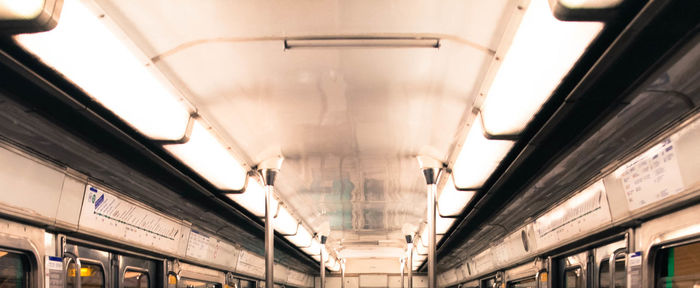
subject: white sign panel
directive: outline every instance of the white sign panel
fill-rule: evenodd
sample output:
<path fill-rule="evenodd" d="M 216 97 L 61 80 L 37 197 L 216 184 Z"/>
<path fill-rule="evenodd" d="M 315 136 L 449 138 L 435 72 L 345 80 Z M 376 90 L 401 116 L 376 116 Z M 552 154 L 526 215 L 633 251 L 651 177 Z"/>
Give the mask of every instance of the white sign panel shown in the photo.
<path fill-rule="evenodd" d="M 604 186 L 601 180 L 586 189 L 578 193 L 574 196 L 536 220 L 534 226 L 538 247 L 543 248 L 550 247 L 561 242 L 575 237 L 600 227 L 611 222 L 611 217 Z"/>
<path fill-rule="evenodd" d="M 238 250 L 232 245 L 226 242 L 213 237 L 208 236 L 199 231 L 192 229 L 190 233 L 186 253 L 187 256 L 211 263 L 234 269 L 238 258 Z"/>
<path fill-rule="evenodd" d="M 207 259 L 209 252 L 210 247 L 209 242 L 210 237 L 207 236 L 193 229 L 190 232 L 186 253 L 186 257 L 187 256 L 199 259 Z"/>
<path fill-rule="evenodd" d="M 634 210 L 658 201 L 682 191 L 684 187 L 677 158 L 677 147 L 671 137 L 656 145 L 649 150 L 618 169 L 615 174 L 621 179 L 630 210 Z"/>
<path fill-rule="evenodd" d="M 64 288 L 65 284 L 65 276 L 63 270 L 63 259 L 59 257 L 47 256 L 45 258 L 45 287 L 50 288 Z"/>
<path fill-rule="evenodd" d="M 101 190 L 91 185 L 87 185 L 79 221 L 79 230 L 88 229 L 98 233 L 108 235 L 123 241 L 134 243 L 168 252 L 176 253 L 181 235 L 182 226 L 178 223 L 141 207 L 137 205 Z"/>
<path fill-rule="evenodd" d="M 259 277 L 263 277 L 265 272 L 265 259 L 259 256 L 247 251 L 242 251 L 240 254 L 238 263 L 236 268 L 236 272 L 247 275 Z"/>

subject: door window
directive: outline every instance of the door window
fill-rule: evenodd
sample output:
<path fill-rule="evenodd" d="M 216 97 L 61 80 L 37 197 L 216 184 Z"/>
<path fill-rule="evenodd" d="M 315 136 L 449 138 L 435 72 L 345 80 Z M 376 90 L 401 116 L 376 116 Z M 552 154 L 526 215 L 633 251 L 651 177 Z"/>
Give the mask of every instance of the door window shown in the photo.
<path fill-rule="evenodd" d="M 573 269 L 569 269 L 565 270 L 565 287 L 568 288 L 583 288 L 583 280 L 582 269 L 580 268 L 575 268 Z"/>
<path fill-rule="evenodd" d="M 614 288 L 623 288 L 627 287 L 626 282 L 627 278 L 625 260 L 623 259 L 616 259 L 615 264 L 615 279 Z M 608 259 L 603 260 L 600 266 L 599 281 L 599 288 L 610 288 L 610 267 Z"/>
<path fill-rule="evenodd" d="M 662 249 L 658 252 L 655 265 L 656 287 L 665 288 L 695 288 L 700 287 L 700 242 Z"/>
<path fill-rule="evenodd" d="M 177 288 L 220 288 L 221 284 L 217 283 L 187 278 L 181 278 L 177 283 Z"/>
<path fill-rule="evenodd" d="M 535 278 L 527 278 L 529 279 L 525 279 L 517 281 L 510 282 L 508 286 L 510 288 L 536 288 L 536 282 Z"/>
<path fill-rule="evenodd" d="M 149 288 L 149 276 L 146 272 L 140 271 L 136 271 L 127 269 L 125 272 L 123 282 L 124 288 Z"/>
<path fill-rule="evenodd" d="M 98 288 L 105 287 L 104 272 L 101 266 L 94 264 L 84 262 L 81 262 L 81 266 L 79 274 L 80 279 L 82 288 Z M 67 287 L 72 287 L 75 285 L 76 273 L 75 263 L 71 262 L 68 266 L 66 279 Z"/>
<path fill-rule="evenodd" d="M 255 281 L 253 281 L 241 279 L 240 282 L 240 288 L 255 288 L 256 286 L 256 285 Z"/>
<path fill-rule="evenodd" d="M 24 254 L 1 250 L 0 251 L 0 288 L 24 288 L 29 287 L 29 263 L 27 258 Z"/>

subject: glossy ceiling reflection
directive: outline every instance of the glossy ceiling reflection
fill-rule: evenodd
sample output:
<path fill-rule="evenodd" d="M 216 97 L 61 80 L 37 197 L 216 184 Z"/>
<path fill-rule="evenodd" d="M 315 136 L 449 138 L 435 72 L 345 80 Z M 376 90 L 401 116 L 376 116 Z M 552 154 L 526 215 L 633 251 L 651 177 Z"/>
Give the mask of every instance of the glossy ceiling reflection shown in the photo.
<path fill-rule="evenodd" d="M 199 3 L 195 14 L 185 2 L 159 1 L 133 2 L 100 0 L 97 4 L 192 104 L 196 110 L 247 165 L 253 166 L 274 153 L 282 153 L 285 158 L 276 187 L 280 200 L 314 232 L 330 229 L 328 248 L 347 258 L 361 257 L 373 251 L 382 255 L 399 257 L 403 247 L 402 226 L 406 223 L 420 224 L 425 216 L 425 185 L 415 160 L 415 155 L 426 154 L 446 162 L 463 135 L 462 128 L 473 119 L 472 110 L 476 92 L 518 3 L 506 1 L 449 1 L 429 4 L 419 1 L 320 1 L 296 3 L 278 2 L 216 1 Z M 284 40 L 293 37 L 359 36 L 373 37 L 390 36 L 439 38 L 440 48 L 308 48 L 284 49 Z"/>
<path fill-rule="evenodd" d="M 277 1 L 216 1 L 199 3 L 195 13 L 187 2 L 86 0 L 87 17 L 99 25 L 84 25 L 101 38 L 109 32 L 98 31 L 102 23 L 116 38 L 96 42 L 61 23 L 54 33 L 69 33 L 84 51 L 71 50 L 72 41 L 64 48 L 80 58 L 87 53 L 107 53 L 92 58 L 108 58 L 113 46 L 127 60 L 104 64 L 72 60 L 42 51 L 49 40 L 38 34 L 18 36 L 19 42 L 145 136 L 155 142 L 222 192 L 239 192 L 247 184 L 246 193 L 227 195 L 255 217 L 262 216 L 260 179 L 246 176 L 246 171 L 272 156 L 282 155 L 285 160 L 277 180 L 275 231 L 285 235 L 300 231 L 299 235 L 286 237 L 310 255 L 318 255 L 316 232 L 330 236 L 326 247 L 333 257 L 351 258 L 403 256 L 406 223 L 415 225 L 418 251 L 417 260 L 422 261 L 425 213 L 425 183 L 415 156 L 429 156 L 454 168 L 453 175 L 445 174 L 439 188 L 438 234 L 445 234 L 477 192 L 454 189 L 479 189 L 514 144 L 513 137 L 524 127 L 537 109 L 602 27 L 601 23 L 563 25 L 586 31 L 577 47 L 558 49 L 567 52 L 559 70 L 552 72 L 533 103 L 523 98 L 532 107 L 512 123 L 490 120 L 503 111 L 513 93 L 491 88 L 498 96 L 483 98 L 489 91 L 488 83 L 517 79 L 522 70 L 502 69 L 511 74 L 500 76 L 497 62 L 503 59 L 502 67 L 518 67 L 525 48 L 507 51 L 518 43 L 532 43 L 522 27 L 558 27 L 558 20 L 538 21 L 551 16 L 545 1 L 477 1 L 449 1 L 428 4 L 421 1 L 320 1 L 289 4 Z M 139 85 L 92 84 L 91 80 L 134 76 L 157 93 L 144 93 Z M 155 106 L 168 110 L 170 118 L 162 119 L 149 112 Z M 554 40 L 546 46 L 556 51 L 561 40 L 539 36 L 537 43 Z M 80 0 L 66 1 L 66 17 L 76 21 L 69 8 Z M 506 139 L 491 139 L 493 131 L 508 134 Z M 135 76 L 128 70 L 135 69 L 149 77 Z M 111 86 L 125 90 L 118 93 L 104 87 Z M 100 48 L 108 40 L 119 44 Z M 559 34 L 577 36 L 562 28 Z"/>

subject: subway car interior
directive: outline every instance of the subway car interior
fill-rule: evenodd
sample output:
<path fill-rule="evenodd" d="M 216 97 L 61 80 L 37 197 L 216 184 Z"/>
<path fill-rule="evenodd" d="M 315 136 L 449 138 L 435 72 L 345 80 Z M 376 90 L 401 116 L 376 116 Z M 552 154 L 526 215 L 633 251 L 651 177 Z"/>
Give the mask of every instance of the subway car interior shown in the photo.
<path fill-rule="evenodd" d="M 225 288 L 635 288 L 639 287 L 700 288 L 700 9 L 699 0 L 116 0 L 0 0 L 0 288 Z"/>

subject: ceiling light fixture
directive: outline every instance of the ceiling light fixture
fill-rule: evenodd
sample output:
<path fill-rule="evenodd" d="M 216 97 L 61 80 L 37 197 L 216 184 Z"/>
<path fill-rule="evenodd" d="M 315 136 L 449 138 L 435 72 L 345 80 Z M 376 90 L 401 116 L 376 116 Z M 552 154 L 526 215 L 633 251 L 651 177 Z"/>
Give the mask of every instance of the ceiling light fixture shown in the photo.
<path fill-rule="evenodd" d="M 240 191 L 244 189 L 246 182 L 247 172 L 237 159 L 230 153 L 229 148 L 223 145 L 212 132 L 211 128 L 206 128 L 200 120 L 196 120 L 193 125 L 191 135 L 188 141 L 183 144 L 173 144 L 163 145 L 164 148 L 183 163 L 188 166 L 219 189 L 224 190 Z"/>
<path fill-rule="evenodd" d="M 460 215 L 467 205 L 475 195 L 477 191 L 460 191 L 456 189 L 451 175 L 447 175 L 448 180 L 438 198 L 438 211 L 440 216 L 445 217 L 454 217 Z"/>
<path fill-rule="evenodd" d="M 486 95 L 482 110 L 485 132 L 494 136 L 517 135 L 521 133 L 531 119 L 562 81 L 590 44 L 598 36 L 604 25 L 602 22 L 560 21 L 553 16 L 547 0 L 532 0 L 523 17 L 522 21 Z"/>
<path fill-rule="evenodd" d="M 452 172 L 453 180 L 456 187 L 460 189 L 475 189 L 480 188 L 498 166 L 502 160 L 512 147 L 515 142 L 506 140 L 490 140 L 485 137 L 482 125 L 482 118 L 478 114 L 475 120 L 471 127 L 466 139 L 456 160 Z"/>
<path fill-rule="evenodd" d="M 107 17 L 101 17 L 77 0 L 65 0 L 61 14 L 61 20 L 57 27 L 47 32 L 16 35 L 15 39 L 20 46 L 37 56 L 41 61 L 59 72 L 82 89 L 91 97 L 145 136 L 157 140 L 177 140 L 184 137 L 191 112 L 177 90 L 160 75 L 146 56 L 141 54 L 122 32 L 112 26 Z M 25 2 L 22 0 L 10 2 Z"/>

